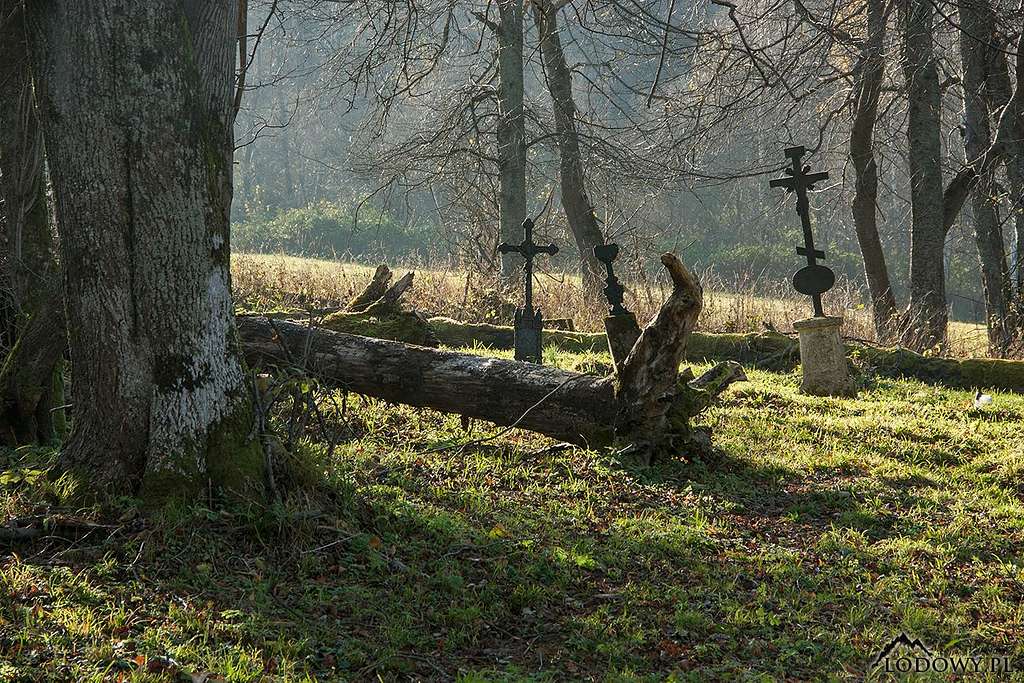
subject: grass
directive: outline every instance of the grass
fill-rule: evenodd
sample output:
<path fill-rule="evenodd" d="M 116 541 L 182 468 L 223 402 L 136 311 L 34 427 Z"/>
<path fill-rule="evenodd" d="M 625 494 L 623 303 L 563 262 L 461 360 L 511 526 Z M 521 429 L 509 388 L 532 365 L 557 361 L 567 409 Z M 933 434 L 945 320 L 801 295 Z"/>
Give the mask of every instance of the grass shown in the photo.
<path fill-rule="evenodd" d="M 456 417 L 353 397 L 328 410 L 327 421 L 340 443 L 331 457 L 318 434 L 309 434 L 299 450 L 317 487 L 298 489 L 281 504 L 220 508 L 196 491 L 197 503 L 139 518 L 131 500 L 105 510 L 82 511 L 112 524 L 110 532 L 0 548 L 0 679 L 18 681 L 167 681 L 167 656 L 188 673 L 215 672 L 228 681 L 365 681 L 372 680 L 549 681 L 863 680 L 871 659 L 887 640 L 905 629 L 937 652 L 1007 655 L 1024 666 L 1024 431 L 1024 397 L 999 394 L 985 410 L 974 410 L 969 395 L 912 382 L 861 378 L 864 389 L 856 400 L 814 399 L 797 394 L 798 376 L 749 371 L 750 382 L 735 386 L 703 420 L 715 428 L 716 454 L 698 460 L 679 458 L 641 470 L 610 455 L 565 448 L 523 431 L 462 449 L 456 445 L 494 432 L 493 426 L 475 423 L 467 435 Z M 7 452 L 0 508 L 7 518 L 60 498 L 60 489 L 30 474 L 48 463 L 47 451 Z M 547 360 L 570 368 L 594 360 L 552 351 Z"/>
<path fill-rule="evenodd" d="M 280 255 L 238 254 L 233 256 L 234 289 L 239 303 L 249 310 L 266 310 L 282 307 L 325 307 L 343 305 L 368 282 L 374 268 L 365 265 Z M 788 282 L 746 284 L 723 281 L 712 272 L 700 274 L 705 290 L 704 308 L 697 328 L 709 332 L 763 332 L 766 323 L 783 332 L 792 332 L 792 321 L 809 316 L 808 300 L 795 294 Z M 429 315 L 441 315 L 465 321 L 508 324 L 520 291 L 500 291 L 492 280 L 456 269 L 421 264 L 408 267 L 417 271 L 415 286 L 406 297 L 412 307 Z M 534 298 L 548 318 L 572 318 L 579 331 L 601 331 L 606 310 L 602 297 L 585 294 L 577 276 L 554 273 L 539 274 Z M 825 296 L 826 310 L 844 315 L 844 336 L 871 341 L 875 338 L 869 311 L 864 308 L 859 294 L 850 284 L 841 283 Z M 651 276 L 636 272 L 628 285 L 626 304 L 643 321 L 652 318 L 671 289 L 662 272 Z M 988 348 L 984 325 L 953 321 L 949 328 L 949 355 L 957 357 L 985 356 Z"/>

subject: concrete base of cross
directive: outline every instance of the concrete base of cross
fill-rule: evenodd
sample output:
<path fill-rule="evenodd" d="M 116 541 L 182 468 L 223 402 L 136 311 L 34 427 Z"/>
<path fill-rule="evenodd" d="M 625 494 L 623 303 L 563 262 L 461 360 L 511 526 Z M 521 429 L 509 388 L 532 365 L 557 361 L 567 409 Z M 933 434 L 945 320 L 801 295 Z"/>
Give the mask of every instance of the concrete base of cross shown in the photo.
<path fill-rule="evenodd" d="M 514 327 L 514 345 L 515 351 L 514 356 L 517 361 L 541 364 L 543 347 L 542 337 L 543 331 L 543 317 L 540 309 L 534 309 L 518 308 L 515 314 Z"/>
<path fill-rule="evenodd" d="M 842 317 L 815 317 L 796 321 L 793 325 L 799 334 L 799 342 L 803 379 L 800 389 L 801 393 L 818 396 L 837 396 L 852 397 L 856 395 L 856 389 L 851 378 L 840 333 L 842 322 Z"/>
<path fill-rule="evenodd" d="M 636 343 L 641 333 L 635 314 L 629 313 L 614 315 L 610 315 L 605 318 L 605 326 L 609 349 L 615 369 L 617 373 Z"/>

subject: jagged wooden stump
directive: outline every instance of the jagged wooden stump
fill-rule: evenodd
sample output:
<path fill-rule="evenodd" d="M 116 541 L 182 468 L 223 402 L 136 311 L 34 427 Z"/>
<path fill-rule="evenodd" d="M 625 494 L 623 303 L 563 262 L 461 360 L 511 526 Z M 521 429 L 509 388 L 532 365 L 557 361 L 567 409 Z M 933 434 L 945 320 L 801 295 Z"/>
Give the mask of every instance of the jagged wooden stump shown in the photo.
<path fill-rule="evenodd" d="M 438 341 L 426 320 L 416 312 L 405 308 L 401 300 L 406 291 L 413 286 L 414 272 L 409 272 L 391 285 L 392 271 L 382 263 L 376 270 L 371 280 L 362 292 L 353 298 L 345 310 L 334 312 L 324 318 L 320 326 L 333 331 L 404 342 L 423 346 L 438 347 Z"/>

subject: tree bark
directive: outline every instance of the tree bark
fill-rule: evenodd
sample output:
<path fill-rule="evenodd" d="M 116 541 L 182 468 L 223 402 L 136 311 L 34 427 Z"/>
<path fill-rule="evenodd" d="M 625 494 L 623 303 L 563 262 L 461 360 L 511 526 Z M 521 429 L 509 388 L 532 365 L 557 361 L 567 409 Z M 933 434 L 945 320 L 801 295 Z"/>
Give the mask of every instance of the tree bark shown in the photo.
<path fill-rule="evenodd" d="M 583 164 L 576 124 L 577 111 L 572 90 L 572 76 L 559 35 L 558 22 L 558 8 L 547 0 L 537 0 L 533 5 L 535 22 L 538 28 L 545 76 L 553 107 L 555 127 L 560 156 L 560 181 L 562 202 L 568 223 L 580 254 L 584 283 L 595 291 L 599 289 L 601 266 L 592 250 L 604 241 L 592 204 L 586 192 Z"/>
<path fill-rule="evenodd" d="M 308 347 L 305 366 L 323 381 L 346 390 L 390 401 L 488 420 L 500 425 L 513 425 L 574 443 L 598 446 L 610 444 L 615 415 L 614 389 L 612 379 L 573 373 L 551 367 L 471 355 L 307 327 L 287 320 L 272 324 L 265 318 L 247 316 L 239 319 L 239 332 L 247 360 L 254 365 L 282 364 L 286 357 L 301 358 Z M 542 410 L 526 411 L 547 396 Z"/>
<path fill-rule="evenodd" d="M 524 14 L 522 0 L 498 0 L 499 21 L 497 27 L 499 85 L 498 90 L 498 121 L 496 131 L 500 189 L 499 201 L 500 221 L 500 241 L 517 245 L 522 239 L 522 225 L 527 216 L 527 190 L 526 183 L 527 155 L 524 107 L 524 63 L 523 52 Z M 501 275 L 507 278 L 514 274 L 519 261 L 515 253 L 501 254 Z"/>
<path fill-rule="evenodd" d="M 929 0 L 901 0 L 900 8 L 904 42 L 903 66 L 909 109 L 907 130 L 912 219 L 911 234 L 910 295 L 906 344 L 912 348 L 925 349 L 945 345 L 948 315 L 945 286 L 944 250 L 946 231 L 943 219 L 943 204 L 937 200 L 943 196 L 940 133 L 941 96 L 933 40 L 933 6 Z"/>
<path fill-rule="evenodd" d="M 11 347 L 0 369 L 0 439 L 9 444 L 50 443 L 57 439 L 62 397 L 56 390 L 55 375 L 62 373 L 66 334 L 55 243 L 50 223 L 45 191 L 43 140 L 33 100 L 27 41 L 21 2 L 0 1 L 0 170 L 2 174 L 0 192 L 5 208 L 5 233 L 4 276 L 10 316 L 5 322 Z"/>
<path fill-rule="evenodd" d="M 1024 77 L 1024 30 L 1019 35 L 1014 51 L 1016 55 L 1015 64 L 1016 83 L 1010 96 L 1001 110 L 995 127 L 992 143 L 979 160 L 974 160 L 959 171 L 946 187 L 943 194 L 943 222 L 947 231 L 955 224 L 958 214 L 967 200 L 973 186 L 985 172 L 1002 162 L 1010 155 L 1021 153 L 1024 136 Z M 1019 164 L 1015 172 L 1020 170 Z M 996 58 L 1000 57 L 997 51 Z"/>
<path fill-rule="evenodd" d="M 986 83 L 989 114 L 997 120 L 1001 120 L 1003 111 L 1008 119 L 1007 136 L 1005 142 L 1005 158 L 1009 207 L 1014 238 L 1011 272 L 1016 274 L 1016 292 L 1019 307 L 1024 304 L 1024 272 L 1024 97 L 1014 97 L 1015 89 L 1012 84 L 1009 63 L 1006 53 L 1011 48 L 995 36 L 995 14 L 989 4 L 985 2 L 983 15 L 988 25 L 989 43 L 984 45 L 988 78 Z M 1016 90 L 1020 90 L 1024 81 L 1024 73 L 1020 73 L 1024 61 L 1018 54 Z M 1024 37 L 1017 45 L 1018 50 L 1024 48 Z"/>
<path fill-rule="evenodd" d="M 673 254 L 666 254 L 661 257 L 673 280 L 673 292 L 662 306 L 654 320 L 644 329 L 626 359 L 618 368 L 617 399 L 620 404 L 616 433 L 626 436 L 630 443 L 648 452 L 656 452 L 664 449 L 669 439 L 682 437 L 685 442 L 691 439 L 685 419 L 673 429 L 668 428 L 672 416 L 673 402 L 664 399 L 673 395 L 677 382 L 677 373 L 685 353 L 687 341 L 692 332 L 702 308 L 702 289 L 698 281 Z"/>
<path fill-rule="evenodd" d="M 148 499 L 194 495 L 209 488 L 240 493 L 263 483 L 263 456 L 257 440 L 248 441 L 254 416 L 237 346 L 230 290 L 229 245 L 232 158 L 233 74 L 237 11 L 236 1 L 153 0 L 143 3 L 126 0 L 41 0 L 27 5 L 38 99 L 53 182 L 61 244 L 74 381 L 73 432 L 62 453 L 61 468 L 85 475 L 93 488 L 89 495 L 137 493 Z"/>
<path fill-rule="evenodd" d="M 1006 356 L 1013 337 L 1010 304 L 1012 297 L 1012 289 L 994 191 L 995 167 L 982 170 L 971 191 L 972 214 L 976 244 L 979 253 L 986 310 L 986 319 L 990 354 L 998 357 Z M 965 118 L 964 148 L 968 165 L 982 157 L 992 143 L 990 120 L 990 60 L 987 54 L 987 44 L 994 39 L 994 25 L 986 18 L 986 8 L 974 0 L 959 0 L 958 6 L 962 29 L 960 33 L 960 46 L 963 68 L 963 83 Z"/>
<path fill-rule="evenodd" d="M 885 257 L 878 231 L 877 216 L 878 174 L 874 151 L 874 133 L 884 75 L 885 61 L 883 50 L 886 26 L 885 3 L 881 0 L 867 0 L 867 32 L 862 44 L 860 59 L 855 74 L 856 97 L 854 104 L 854 117 L 850 138 L 850 152 L 856 175 L 855 188 L 852 210 L 856 233 L 863 259 L 866 279 L 871 299 L 874 325 L 877 337 L 882 344 L 893 341 L 898 314 Z"/>

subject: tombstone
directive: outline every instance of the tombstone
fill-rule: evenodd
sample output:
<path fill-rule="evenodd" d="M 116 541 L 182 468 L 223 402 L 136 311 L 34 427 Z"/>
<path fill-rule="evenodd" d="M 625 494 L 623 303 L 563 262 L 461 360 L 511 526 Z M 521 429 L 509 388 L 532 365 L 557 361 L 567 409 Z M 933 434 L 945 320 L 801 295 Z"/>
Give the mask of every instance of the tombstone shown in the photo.
<path fill-rule="evenodd" d="M 841 337 L 842 316 L 826 316 L 820 296 L 834 286 L 835 278 L 833 271 L 817 262 L 825 259 L 825 253 L 815 248 L 807 192 L 813 189 L 813 184 L 829 177 L 827 172 L 810 173 L 810 167 L 802 164 L 802 158 L 806 152 L 803 146 L 787 148 L 784 153 L 791 160 L 791 166 L 785 170 L 787 177 L 771 180 L 770 187 L 780 187 L 797 195 L 797 212 L 801 219 L 804 236 L 804 246 L 796 249 L 797 253 L 806 257 L 806 265 L 793 276 L 793 285 L 797 291 L 812 298 L 814 316 L 792 323 L 798 333 L 803 377 L 800 390 L 804 394 L 822 396 L 855 396 L 856 390 L 851 378 Z"/>
<path fill-rule="evenodd" d="M 523 224 L 524 232 L 524 240 L 518 245 L 503 243 L 498 248 L 501 253 L 518 253 L 524 257 L 525 291 L 524 306 L 516 310 L 514 322 L 514 337 L 515 359 L 523 362 L 542 363 L 542 350 L 543 316 L 539 308 L 534 308 L 532 303 L 533 287 L 533 259 L 539 254 L 555 255 L 559 249 L 554 245 L 538 245 L 534 243 L 532 233 L 534 225 L 532 219 L 526 219 Z"/>
<path fill-rule="evenodd" d="M 603 291 L 610 305 L 609 313 L 604 321 L 610 354 L 617 371 L 632 349 L 641 334 L 635 315 L 623 307 L 625 289 L 614 273 L 612 264 L 619 254 L 619 248 L 616 243 L 594 246 L 595 257 L 606 266 L 606 285 Z"/>

